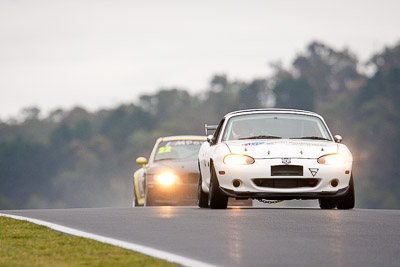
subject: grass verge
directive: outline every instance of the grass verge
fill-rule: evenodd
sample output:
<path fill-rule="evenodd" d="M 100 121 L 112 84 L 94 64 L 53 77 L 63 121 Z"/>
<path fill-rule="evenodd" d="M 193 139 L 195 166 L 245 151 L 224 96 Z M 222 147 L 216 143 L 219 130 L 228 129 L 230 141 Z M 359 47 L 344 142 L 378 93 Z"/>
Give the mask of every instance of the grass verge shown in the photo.
<path fill-rule="evenodd" d="M 54 231 L 46 227 L 27 222 L 0 216 L 0 266 L 106 266 L 180 266 L 171 263 L 147 256 L 125 249 L 84 238 L 72 236 Z"/>

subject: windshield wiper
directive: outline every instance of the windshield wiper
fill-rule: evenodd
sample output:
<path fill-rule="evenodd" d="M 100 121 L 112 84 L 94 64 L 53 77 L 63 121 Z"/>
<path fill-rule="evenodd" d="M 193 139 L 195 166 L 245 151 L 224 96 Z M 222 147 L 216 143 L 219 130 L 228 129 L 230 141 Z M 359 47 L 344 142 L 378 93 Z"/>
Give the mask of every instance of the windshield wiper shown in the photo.
<path fill-rule="evenodd" d="M 324 140 L 331 141 L 331 140 L 326 138 L 315 136 L 308 136 L 306 137 L 299 137 L 289 138 L 292 139 L 304 139 L 319 140 Z"/>
<path fill-rule="evenodd" d="M 278 136 L 264 135 L 257 135 L 259 136 L 254 136 L 239 138 L 239 140 L 250 139 L 279 139 L 283 138 Z"/>

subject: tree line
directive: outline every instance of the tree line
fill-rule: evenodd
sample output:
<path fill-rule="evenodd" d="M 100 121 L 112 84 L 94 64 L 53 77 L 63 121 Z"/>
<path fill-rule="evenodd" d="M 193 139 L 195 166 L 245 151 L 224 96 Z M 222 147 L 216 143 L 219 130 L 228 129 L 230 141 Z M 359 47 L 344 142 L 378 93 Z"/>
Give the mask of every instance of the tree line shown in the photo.
<path fill-rule="evenodd" d="M 206 89 L 199 93 L 189 93 L 185 88 L 163 88 L 153 94 L 143 94 L 134 102 L 113 108 L 90 112 L 81 107 L 66 110 L 58 109 L 43 117 L 39 108 L 31 107 L 22 110 L 19 120 L 0 121 L 0 209 L 124 206 L 130 205 L 132 200 L 132 174 L 137 167 L 135 160 L 139 155 L 148 157 L 156 139 L 161 136 L 188 134 L 204 135 L 204 123 L 217 123 L 223 115 L 231 111 L 241 109 L 271 107 L 304 109 L 314 111 L 324 116 L 333 134 L 341 134 L 353 153 L 357 206 L 367 208 L 400 208 L 400 162 L 398 152 L 400 148 L 400 50 L 400 43 L 393 45 L 374 55 L 366 62 L 360 63 L 354 53 L 348 49 L 337 50 L 321 42 L 312 42 L 295 58 L 290 66 L 285 68 L 279 63 L 272 64 L 273 74 L 249 81 L 231 79 L 225 74 L 213 75 Z"/>

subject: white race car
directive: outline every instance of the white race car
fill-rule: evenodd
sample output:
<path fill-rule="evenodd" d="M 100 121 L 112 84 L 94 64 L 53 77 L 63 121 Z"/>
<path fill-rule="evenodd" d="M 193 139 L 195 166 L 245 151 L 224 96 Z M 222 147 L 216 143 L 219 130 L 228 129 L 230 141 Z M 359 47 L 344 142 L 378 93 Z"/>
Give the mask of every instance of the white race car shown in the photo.
<path fill-rule="evenodd" d="M 318 199 L 321 209 L 354 209 L 355 202 L 354 183 L 352 173 L 352 165 L 353 157 L 346 145 L 340 143 L 343 139 L 338 135 L 333 137 L 325 122 L 321 116 L 312 112 L 298 110 L 276 109 L 254 109 L 232 112 L 224 116 L 218 125 L 206 125 L 206 131 L 215 130 L 214 134 L 207 137 L 207 141 L 200 147 L 199 156 L 200 175 L 198 191 L 198 207 L 209 207 L 215 209 L 223 209 L 227 207 L 227 197 L 233 197 L 239 199 L 255 199 L 263 201 L 274 200 L 309 199 Z"/>

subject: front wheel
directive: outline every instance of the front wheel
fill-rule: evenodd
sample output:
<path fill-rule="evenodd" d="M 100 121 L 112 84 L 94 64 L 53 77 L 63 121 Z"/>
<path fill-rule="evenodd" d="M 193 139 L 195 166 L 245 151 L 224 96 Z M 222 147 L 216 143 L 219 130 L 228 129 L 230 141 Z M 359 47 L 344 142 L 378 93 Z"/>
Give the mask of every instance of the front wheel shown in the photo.
<path fill-rule="evenodd" d="M 353 209 L 355 206 L 355 193 L 354 186 L 353 175 L 351 175 L 348 192 L 347 191 L 346 195 L 339 197 L 337 197 L 337 208 L 340 209 Z"/>
<path fill-rule="evenodd" d="M 209 207 L 208 202 L 208 194 L 203 191 L 202 188 L 202 177 L 200 172 L 199 176 L 198 193 L 198 206 L 201 208 L 207 208 Z"/>
<path fill-rule="evenodd" d="M 211 176 L 210 186 L 209 199 L 209 205 L 211 209 L 227 209 L 228 197 L 223 194 L 220 189 L 216 174 L 214 169 L 212 167 Z"/>
<path fill-rule="evenodd" d="M 133 205 L 131 206 L 135 207 L 139 207 L 142 205 L 139 205 L 136 195 L 136 191 L 134 188 L 133 197 L 133 204 L 132 202 Z"/>
<path fill-rule="evenodd" d="M 143 202 L 142 204 L 139 203 L 138 198 L 140 196 L 140 192 L 138 187 L 136 185 L 135 180 L 135 176 L 133 179 L 133 201 L 132 206 L 135 207 L 139 207 L 143 206 Z"/>

